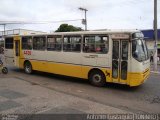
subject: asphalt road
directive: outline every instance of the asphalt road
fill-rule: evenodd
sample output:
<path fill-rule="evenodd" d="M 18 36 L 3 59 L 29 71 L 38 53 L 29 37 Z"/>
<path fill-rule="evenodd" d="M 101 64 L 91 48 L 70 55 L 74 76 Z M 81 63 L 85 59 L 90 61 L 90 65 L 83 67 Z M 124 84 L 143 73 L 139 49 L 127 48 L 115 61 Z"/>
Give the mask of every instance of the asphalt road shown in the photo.
<path fill-rule="evenodd" d="M 34 72 L 34 74 L 29 75 L 24 73 L 24 71 L 13 67 L 9 69 L 9 74 L 7 75 L 0 75 L 5 78 L 13 77 L 23 81 L 27 81 L 33 85 L 38 85 L 45 88 L 61 93 L 68 95 L 74 96 L 79 98 L 99 103 L 105 106 L 105 105 L 120 109 L 126 111 L 134 113 L 160 113 L 160 74 L 156 74 L 152 73 L 148 80 L 142 85 L 138 87 L 135 87 L 131 88 L 127 86 L 115 84 L 108 84 L 104 87 L 95 87 L 89 84 L 89 82 L 85 80 L 63 76 L 50 74 L 41 72 Z"/>

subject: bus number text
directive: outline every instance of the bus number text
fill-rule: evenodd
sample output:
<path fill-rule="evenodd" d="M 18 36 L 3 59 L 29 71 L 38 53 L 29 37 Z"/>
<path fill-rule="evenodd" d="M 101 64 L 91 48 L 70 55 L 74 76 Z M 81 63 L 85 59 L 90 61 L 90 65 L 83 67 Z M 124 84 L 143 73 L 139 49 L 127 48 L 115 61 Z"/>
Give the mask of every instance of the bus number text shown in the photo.
<path fill-rule="evenodd" d="M 27 55 L 31 55 L 31 51 L 24 51 L 24 54 Z"/>

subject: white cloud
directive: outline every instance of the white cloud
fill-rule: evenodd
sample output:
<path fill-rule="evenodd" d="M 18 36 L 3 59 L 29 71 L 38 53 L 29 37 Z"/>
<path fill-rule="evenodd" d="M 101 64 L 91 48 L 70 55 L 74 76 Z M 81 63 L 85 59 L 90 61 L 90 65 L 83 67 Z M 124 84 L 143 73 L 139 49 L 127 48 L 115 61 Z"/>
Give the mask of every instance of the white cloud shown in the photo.
<path fill-rule="evenodd" d="M 84 14 L 82 11 L 78 10 L 78 7 L 84 7 L 88 9 L 87 15 L 88 21 L 88 28 L 91 29 L 101 29 L 105 28 L 112 29 L 112 28 L 117 29 L 115 28 L 120 29 L 120 28 L 125 29 L 135 28 L 142 29 L 147 29 L 152 28 L 153 22 L 153 4 L 154 0 L 57 0 L 42 0 L 44 1 L 38 0 L 1 0 L 0 3 L 1 7 L 0 8 L 0 20 L 9 21 L 53 21 L 64 20 L 79 19 L 84 18 Z M 55 30 L 62 23 L 54 23 L 50 24 L 46 24 L 48 25 L 43 24 L 33 25 L 34 24 L 28 25 L 7 25 L 8 30 L 9 29 L 16 28 L 22 28 L 46 31 Z M 81 21 L 76 21 L 72 22 L 68 23 L 74 25 L 81 27 L 85 28 L 84 27 L 81 23 Z M 160 0 L 158 0 L 158 11 L 159 11 L 160 11 Z M 160 13 L 158 12 L 158 18 L 159 20 L 160 16 Z M 158 26 L 159 24 L 160 26 L 160 21 L 158 20 Z M 1 25 L 0 30 L 2 30 L 2 26 Z"/>

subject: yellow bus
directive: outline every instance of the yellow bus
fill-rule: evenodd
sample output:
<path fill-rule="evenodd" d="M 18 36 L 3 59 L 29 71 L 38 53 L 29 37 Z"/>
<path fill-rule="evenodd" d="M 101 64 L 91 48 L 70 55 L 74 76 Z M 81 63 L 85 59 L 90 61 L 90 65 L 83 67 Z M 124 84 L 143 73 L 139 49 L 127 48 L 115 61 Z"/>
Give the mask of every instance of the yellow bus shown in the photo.
<path fill-rule="evenodd" d="M 62 75 L 80 78 L 87 79 L 95 86 L 103 86 L 107 82 L 113 83 L 124 84 L 131 86 L 137 86 L 141 84 L 149 77 L 150 71 L 150 62 L 147 48 L 144 40 L 143 39 L 143 35 L 140 31 L 136 30 L 109 30 L 105 31 L 92 31 L 70 32 L 60 32 L 49 34 L 25 35 L 6 36 L 5 41 L 5 55 L 6 61 L 9 65 L 13 65 L 19 68 L 23 68 L 26 73 L 30 74 L 33 70 L 40 71 Z"/>

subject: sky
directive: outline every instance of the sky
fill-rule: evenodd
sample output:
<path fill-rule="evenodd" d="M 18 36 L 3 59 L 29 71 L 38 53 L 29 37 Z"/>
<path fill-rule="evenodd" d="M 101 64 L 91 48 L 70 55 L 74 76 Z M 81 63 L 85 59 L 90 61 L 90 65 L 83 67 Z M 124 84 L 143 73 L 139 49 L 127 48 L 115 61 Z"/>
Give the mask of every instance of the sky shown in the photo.
<path fill-rule="evenodd" d="M 6 29 L 16 29 L 20 28 L 25 29 L 42 31 L 49 32 L 54 31 L 58 28 L 60 24 L 65 23 L 79 27 L 83 29 L 85 28 L 80 19 L 84 19 L 84 12 L 78 9 L 80 7 L 87 8 L 87 21 L 88 25 L 87 26 L 88 30 L 105 29 L 153 29 L 154 9 L 154 0 L 0 0 L 0 24 L 2 20 L 3 21 L 30 21 L 28 22 L 37 21 L 64 21 L 62 22 L 57 22 L 46 24 L 18 24 L 6 25 Z M 160 0 L 156 0 L 158 1 L 158 28 L 160 28 Z M 0 27 L 0 31 L 4 30 L 2 24 Z M 65 21 L 67 20 L 77 20 L 75 21 Z"/>

